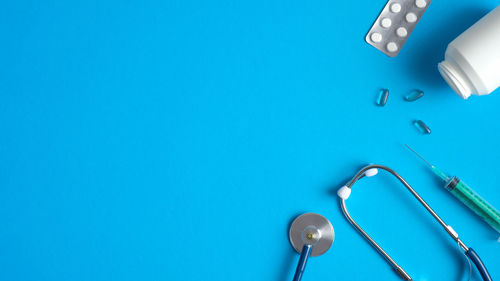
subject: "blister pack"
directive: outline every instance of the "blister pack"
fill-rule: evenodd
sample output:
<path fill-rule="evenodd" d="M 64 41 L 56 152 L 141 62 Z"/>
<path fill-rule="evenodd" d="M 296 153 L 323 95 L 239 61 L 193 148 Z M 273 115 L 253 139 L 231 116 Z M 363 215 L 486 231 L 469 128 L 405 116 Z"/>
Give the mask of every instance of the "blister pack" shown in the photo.
<path fill-rule="evenodd" d="M 413 30 L 423 15 L 432 0 L 389 0 L 372 26 L 365 38 L 366 42 L 373 46 L 387 55 L 391 57 L 397 56 Z"/>

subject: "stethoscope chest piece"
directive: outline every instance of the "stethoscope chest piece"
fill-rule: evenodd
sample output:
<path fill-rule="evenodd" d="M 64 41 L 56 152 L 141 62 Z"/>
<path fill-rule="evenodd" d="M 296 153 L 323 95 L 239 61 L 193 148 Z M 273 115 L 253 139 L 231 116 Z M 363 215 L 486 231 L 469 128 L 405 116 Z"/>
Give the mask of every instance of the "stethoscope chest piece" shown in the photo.
<path fill-rule="evenodd" d="M 321 215 L 313 213 L 306 213 L 296 218 L 292 223 L 289 232 L 289 238 L 292 245 L 298 253 L 302 253 L 304 246 L 312 245 L 310 256 L 314 257 L 319 256 L 328 251 L 332 244 L 335 236 L 333 226 L 326 218 Z"/>
<path fill-rule="evenodd" d="M 289 232 L 289 238 L 292 245 L 297 252 L 300 253 L 300 258 L 294 276 L 293 281 L 300 281 L 304 272 L 307 261 L 309 256 L 318 256 L 323 254 L 328 251 L 332 244 L 335 236 L 333 228 L 330 222 L 324 217 L 318 214 L 312 213 L 306 213 L 296 218 L 292 223 Z"/>

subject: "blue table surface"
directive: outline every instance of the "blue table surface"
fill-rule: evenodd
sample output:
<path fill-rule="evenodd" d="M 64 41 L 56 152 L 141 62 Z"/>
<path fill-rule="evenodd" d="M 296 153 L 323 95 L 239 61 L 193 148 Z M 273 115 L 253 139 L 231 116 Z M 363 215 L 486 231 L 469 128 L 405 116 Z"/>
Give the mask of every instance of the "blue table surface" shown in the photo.
<path fill-rule="evenodd" d="M 492 204 L 500 208 L 500 144 L 500 91 L 465 101 L 458 98 L 440 77 L 436 67 L 450 41 L 499 3 L 492 0 L 437 0 L 432 3 L 397 58 L 388 58 L 363 40 L 385 1 L 234 1 L 152 0 L 138 1 L 5 1 L 0 10 L 0 91 L 2 98 L 0 105 L 0 280 L 183 280 L 291 280 L 298 258 L 288 241 L 289 221 L 304 212 L 320 213 L 331 221 L 337 235 L 329 253 L 309 260 L 303 280 L 400 280 L 376 251 L 353 229 L 341 213 L 335 191 L 366 163 L 386 164 L 402 174 L 442 217 L 481 255 L 494 279 L 500 278 L 500 244 L 496 233 L 448 193 L 430 173 L 425 165 L 401 145 L 408 143 L 435 164 L 459 176 Z M 468 263 L 455 244 L 417 201 L 393 178 L 385 174 L 359 182 L 348 203 L 352 215 L 396 260 L 415 280 L 467 280 Z M 386 107 L 373 105 L 380 87 L 391 89 Z M 401 98 L 415 87 L 425 91 L 425 96 L 412 104 Z M 411 123 L 416 119 L 424 120 L 432 129 L 431 135 L 421 135 Z M 472 280 L 480 280 L 475 270 Z"/>

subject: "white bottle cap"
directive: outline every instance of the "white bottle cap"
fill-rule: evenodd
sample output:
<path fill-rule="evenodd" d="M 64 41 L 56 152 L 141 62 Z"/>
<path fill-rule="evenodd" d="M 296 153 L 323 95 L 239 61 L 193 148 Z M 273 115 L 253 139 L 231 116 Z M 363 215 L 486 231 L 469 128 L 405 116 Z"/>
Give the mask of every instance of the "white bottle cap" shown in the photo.
<path fill-rule="evenodd" d="M 464 99 L 467 99 L 472 93 L 469 83 L 463 75 L 454 65 L 447 61 L 444 61 L 438 64 L 438 68 L 440 73 L 445 80 L 450 86 L 458 95 Z"/>

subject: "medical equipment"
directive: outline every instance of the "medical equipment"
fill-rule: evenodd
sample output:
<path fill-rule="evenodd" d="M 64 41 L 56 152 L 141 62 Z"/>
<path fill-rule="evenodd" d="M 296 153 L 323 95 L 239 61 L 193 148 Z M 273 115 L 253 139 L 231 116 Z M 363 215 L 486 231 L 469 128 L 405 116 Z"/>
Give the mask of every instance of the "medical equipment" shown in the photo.
<path fill-rule="evenodd" d="M 289 238 L 292 245 L 297 252 L 301 254 L 299 260 L 293 280 L 294 281 L 300 281 L 304 272 L 307 260 L 309 256 L 313 257 L 322 255 L 328 251 L 332 244 L 335 236 L 333 227 L 329 221 L 324 217 L 318 214 L 312 213 L 306 213 L 298 217 L 293 221 L 289 230 Z"/>
<path fill-rule="evenodd" d="M 383 9 L 367 34 L 365 39 L 367 43 L 373 46 L 387 55 L 391 57 L 396 57 L 421 18 L 423 14 L 432 0 L 389 0 Z"/>
<path fill-rule="evenodd" d="M 500 234 L 500 212 L 488 203 L 467 185 L 457 177 L 447 175 L 435 166 L 431 164 L 409 146 L 405 144 L 408 149 L 414 153 L 428 165 L 429 165 L 433 173 L 446 182 L 445 187 L 450 192 L 463 203 L 473 211 L 485 221 Z"/>
<path fill-rule="evenodd" d="M 353 184 L 361 178 L 365 176 L 369 177 L 377 174 L 374 170 L 382 169 L 390 173 L 398 179 L 426 209 L 437 221 L 452 238 L 462 248 L 469 259 L 473 262 L 480 273 L 484 281 L 492 281 L 492 280 L 486 268 L 481 260 L 474 250 L 468 247 L 460 240 L 458 235 L 452 227 L 446 224 L 422 198 L 400 175 L 393 170 L 385 166 L 379 165 L 368 165 L 360 170 L 347 184 L 339 189 L 337 193 L 340 198 L 341 207 L 346 217 L 349 221 L 359 232 L 363 236 L 369 241 L 372 245 L 387 261 L 404 280 L 413 280 L 402 268 L 356 223 L 347 210 L 345 201 L 349 198 Z"/>

